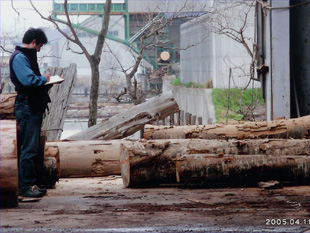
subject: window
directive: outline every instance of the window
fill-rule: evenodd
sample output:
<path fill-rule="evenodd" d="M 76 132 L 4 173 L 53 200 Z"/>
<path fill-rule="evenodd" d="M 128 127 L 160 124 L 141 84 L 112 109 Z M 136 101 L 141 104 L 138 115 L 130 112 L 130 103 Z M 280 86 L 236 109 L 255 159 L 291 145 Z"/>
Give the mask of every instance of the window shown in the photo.
<path fill-rule="evenodd" d="M 119 35 L 119 31 L 108 31 L 108 35 L 111 36 L 118 37 Z"/>

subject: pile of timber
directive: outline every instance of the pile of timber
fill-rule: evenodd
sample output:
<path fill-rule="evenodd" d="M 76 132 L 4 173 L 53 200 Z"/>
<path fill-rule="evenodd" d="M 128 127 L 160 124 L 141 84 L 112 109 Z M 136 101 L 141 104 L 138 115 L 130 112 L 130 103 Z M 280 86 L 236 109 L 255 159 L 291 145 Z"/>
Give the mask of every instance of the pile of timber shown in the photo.
<path fill-rule="evenodd" d="M 284 127 L 287 122 L 280 121 L 253 123 L 232 126 L 247 131 L 245 125 L 250 125 L 253 130 L 252 124 L 256 124 L 256 132 L 259 131 L 257 125 L 261 125 L 263 129 L 261 134 L 240 137 L 240 132 L 233 136 L 227 129 L 224 137 L 222 128 L 231 126 L 216 126 L 222 130 L 217 135 L 213 130 L 211 135 L 215 139 L 205 139 L 200 136 L 193 138 L 184 138 L 184 135 L 193 135 L 193 130 L 185 130 L 178 139 L 158 139 L 152 140 L 148 139 L 140 140 L 99 140 L 63 141 L 47 142 L 45 146 L 45 157 L 55 157 L 58 162 L 59 177 L 64 178 L 105 176 L 122 174 L 124 187 L 142 187 L 163 184 L 203 185 L 208 186 L 252 186 L 261 181 L 272 180 L 276 179 L 282 182 L 288 182 L 296 184 L 307 184 L 309 176 L 309 139 L 303 139 L 307 134 L 309 127 L 309 116 L 288 121 L 293 123 L 298 133 L 293 133 L 292 128 Z M 164 135 L 172 136 L 165 130 L 175 129 L 179 132 L 187 127 L 146 126 L 145 135 Z M 269 135 L 279 132 L 277 127 L 281 127 L 281 135 L 289 135 L 285 139 L 269 138 Z M 214 126 L 187 126 L 196 128 L 216 127 Z M 293 139 L 292 136 L 299 135 L 300 139 Z M 152 127 L 153 131 L 149 132 Z"/>
<path fill-rule="evenodd" d="M 255 122 L 237 125 L 184 126 L 145 126 L 145 140 L 135 142 L 131 145 L 121 145 L 120 162 L 124 187 L 142 187 L 162 184 L 201 185 L 211 187 L 236 186 L 255 186 L 259 181 L 276 180 L 286 183 L 295 184 L 309 184 L 309 139 L 305 139 L 309 134 L 309 128 L 310 118 L 308 116 L 296 119 L 267 122 Z"/>

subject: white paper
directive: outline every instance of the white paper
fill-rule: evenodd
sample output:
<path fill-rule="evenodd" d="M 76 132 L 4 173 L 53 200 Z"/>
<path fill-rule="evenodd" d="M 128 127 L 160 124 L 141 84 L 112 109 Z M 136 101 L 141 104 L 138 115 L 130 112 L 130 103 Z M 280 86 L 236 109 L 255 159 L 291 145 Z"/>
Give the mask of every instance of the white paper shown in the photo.
<path fill-rule="evenodd" d="M 52 76 L 50 77 L 50 81 L 45 83 L 45 85 L 59 83 L 64 81 L 65 80 L 61 77 L 57 75 Z"/>

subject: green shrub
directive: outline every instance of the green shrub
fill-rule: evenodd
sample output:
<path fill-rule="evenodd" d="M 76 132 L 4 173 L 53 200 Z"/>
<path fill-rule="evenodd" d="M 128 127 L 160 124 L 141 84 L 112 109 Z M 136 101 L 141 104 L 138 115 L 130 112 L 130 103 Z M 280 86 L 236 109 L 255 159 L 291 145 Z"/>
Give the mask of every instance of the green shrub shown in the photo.
<path fill-rule="evenodd" d="M 185 87 L 189 88 L 193 87 L 194 83 L 195 82 L 188 82 L 189 83 L 185 84 Z"/>
<path fill-rule="evenodd" d="M 180 78 L 181 77 L 179 77 L 175 78 L 172 82 L 171 80 L 170 84 L 178 86 L 176 85 L 182 85 Z"/>
<path fill-rule="evenodd" d="M 261 89 L 246 89 L 246 90 L 235 88 L 229 90 L 227 89 L 219 89 L 213 88 L 212 93 L 213 101 L 215 109 L 217 122 L 220 123 L 231 120 L 235 121 L 239 121 L 245 118 L 245 117 L 250 111 L 249 107 L 260 104 L 260 105 L 265 103 L 262 97 Z M 229 107 L 229 111 L 227 112 L 228 107 Z M 229 103 L 227 102 L 229 98 Z"/>

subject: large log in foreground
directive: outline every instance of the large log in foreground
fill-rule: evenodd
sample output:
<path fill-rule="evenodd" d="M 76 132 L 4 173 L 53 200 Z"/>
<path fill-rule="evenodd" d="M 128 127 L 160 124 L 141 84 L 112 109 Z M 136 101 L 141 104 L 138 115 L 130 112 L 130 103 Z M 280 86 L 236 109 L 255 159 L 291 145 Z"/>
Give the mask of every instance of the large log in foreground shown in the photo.
<path fill-rule="evenodd" d="M 0 125 L 0 150 L 1 154 L 0 159 L 0 207 L 14 207 L 18 206 L 18 176 L 17 155 L 16 132 L 16 120 L 1 120 Z"/>
<path fill-rule="evenodd" d="M 1 105 L 0 112 L 0 119 L 4 120 L 5 119 L 15 119 L 14 111 L 15 99 L 17 95 L 17 93 L 1 93 L 0 96 L 0 107 Z"/>
<path fill-rule="evenodd" d="M 82 140 L 103 139 L 107 140 L 114 139 L 119 139 L 127 137 L 144 128 L 144 124 L 149 124 L 166 118 L 172 114 L 178 111 L 178 106 L 175 100 L 172 95 L 172 92 L 168 92 L 158 97 L 155 97 L 151 99 L 144 103 L 135 106 L 123 113 L 118 114 L 105 121 L 101 123 L 91 127 L 81 132 L 71 136 L 66 139 L 73 140 Z"/>
<path fill-rule="evenodd" d="M 216 140 L 194 139 L 173 139 L 169 140 L 148 140 L 137 141 L 130 145 L 121 145 L 120 160 L 122 179 L 125 187 L 133 187 L 173 183 L 177 183 L 176 172 L 176 161 L 183 155 L 190 155 L 201 154 L 207 156 L 211 156 L 216 155 L 220 157 L 226 155 L 241 155 L 245 156 L 250 155 L 261 155 L 278 157 L 287 155 L 290 156 L 305 156 L 309 155 L 309 140 L 278 140 L 274 139 L 242 140 L 243 141 L 233 140 Z M 246 172 L 242 173 L 246 176 Z M 264 157 L 259 157 L 263 159 Z"/>
<path fill-rule="evenodd" d="M 119 162 L 120 148 L 120 144 L 132 145 L 132 142 L 128 140 L 113 140 L 109 141 L 95 140 L 90 141 L 62 141 L 48 142 L 46 143 L 45 156 L 48 157 L 53 157 L 58 160 L 60 165 L 59 176 L 62 178 L 93 177 L 98 177 L 112 175 L 119 175 L 121 174 Z"/>
<path fill-rule="evenodd" d="M 272 180 L 276 180 L 280 182 L 289 182 L 295 184 L 309 185 L 309 168 L 310 163 L 309 156 L 284 156 L 262 155 L 209 155 L 194 154 L 179 156 L 176 160 L 176 172 L 177 182 L 184 185 L 201 185 L 210 187 L 235 186 L 255 186 L 258 182 Z"/>
<path fill-rule="evenodd" d="M 291 138 L 300 139 L 305 137 L 308 133 L 310 129 L 310 116 L 305 116 L 300 118 L 285 120 L 278 120 L 266 122 L 250 122 L 242 124 L 230 125 L 208 125 L 174 126 L 160 126 L 146 125 L 144 131 L 144 138 L 149 140 L 154 139 L 183 139 L 187 138 L 214 139 L 233 138 L 240 139 L 267 138 L 280 138 L 287 139 Z"/>

